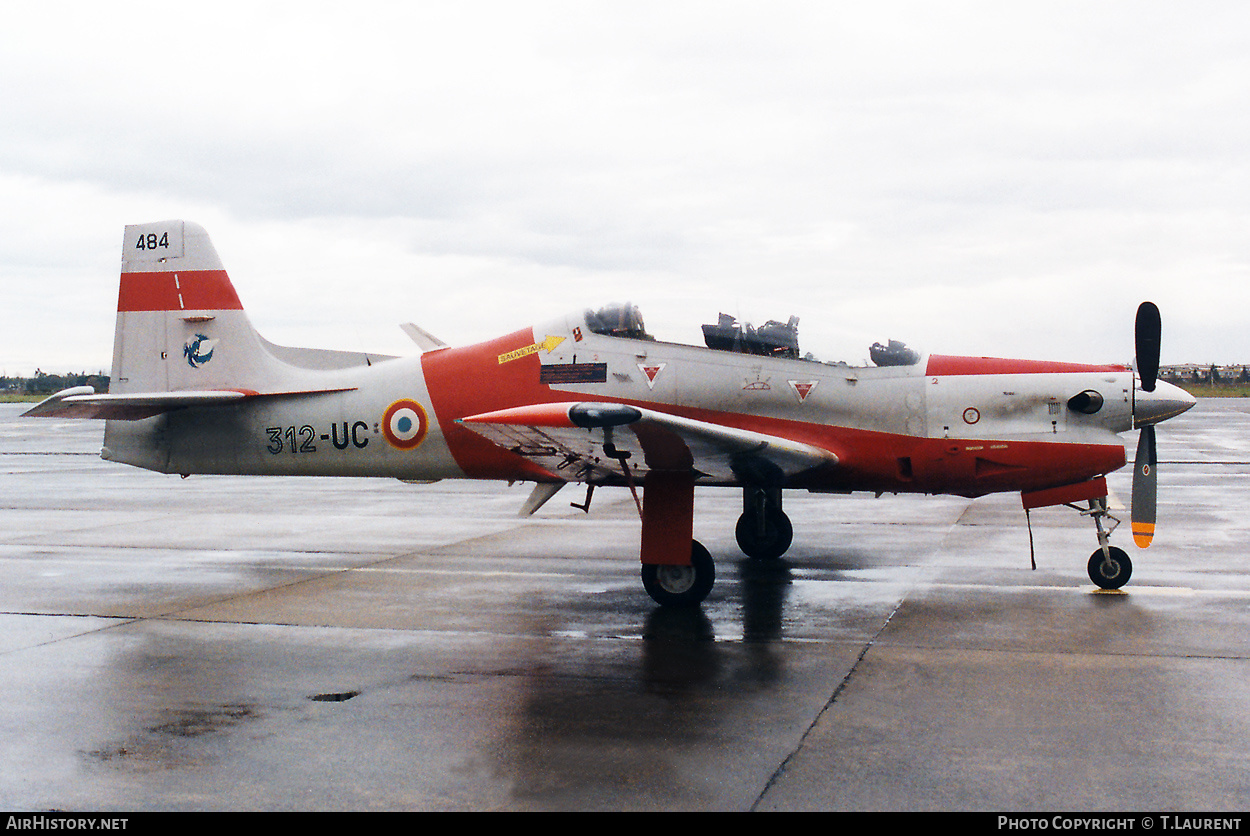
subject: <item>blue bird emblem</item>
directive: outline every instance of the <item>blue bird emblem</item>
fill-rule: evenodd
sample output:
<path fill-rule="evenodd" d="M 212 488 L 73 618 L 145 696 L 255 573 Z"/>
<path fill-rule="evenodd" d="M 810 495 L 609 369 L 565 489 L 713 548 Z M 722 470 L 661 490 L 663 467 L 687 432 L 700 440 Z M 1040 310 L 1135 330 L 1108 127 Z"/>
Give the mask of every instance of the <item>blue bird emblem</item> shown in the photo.
<path fill-rule="evenodd" d="M 184 355 L 192 368 L 197 368 L 211 360 L 217 341 L 209 339 L 206 335 L 196 334 L 194 339 L 188 341 L 184 346 Z"/>

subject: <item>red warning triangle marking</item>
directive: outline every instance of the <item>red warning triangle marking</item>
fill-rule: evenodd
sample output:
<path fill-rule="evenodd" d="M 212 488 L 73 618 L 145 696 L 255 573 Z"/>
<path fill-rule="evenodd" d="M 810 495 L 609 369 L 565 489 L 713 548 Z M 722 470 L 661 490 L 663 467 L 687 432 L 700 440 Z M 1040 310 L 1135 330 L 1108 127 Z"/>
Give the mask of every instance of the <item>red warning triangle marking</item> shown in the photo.
<path fill-rule="evenodd" d="M 646 375 L 649 388 L 653 388 L 656 378 L 667 364 L 661 363 L 656 365 L 651 365 L 637 364 L 639 369 Z"/>
<path fill-rule="evenodd" d="M 802 381 L 790 380 L 789 383 L 797 394 L 800 402 L 802 403 L 819 382 L 818 380 L 814 381 Z"/>

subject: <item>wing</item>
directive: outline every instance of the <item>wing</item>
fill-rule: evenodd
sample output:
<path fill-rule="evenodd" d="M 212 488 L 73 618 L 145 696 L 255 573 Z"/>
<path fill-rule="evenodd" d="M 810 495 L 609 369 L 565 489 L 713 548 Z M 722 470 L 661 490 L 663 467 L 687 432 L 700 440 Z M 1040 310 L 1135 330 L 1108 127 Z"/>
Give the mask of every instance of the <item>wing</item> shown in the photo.
<path fill-rule="evenodd" d="M 819 466 L 837 464 L 837 456 L 831 451 L 775 435 L 761 433 L 622 404 L 585 402 L 531 405 L 466 417 L 458 423 L 504 448 L 532 460 L 564 480 L 598 483 L 620 483 L 627 467 L 634 477 L 652 470 L 694 470 L 700 482 L 726 484 L 779 484 L 787 477 Z"/>
<path fill-rule="evenodd" d="M 249 398 L 303 395 L 347 391 L 343 389 L 314 390 L 273 393 L 261 393 L 245 390 L 219 390 L 110 394 L 96 394 L 91 386 L 82 386 L 63 390 L 42 401 L 22 414 L 23 417 L 84 418 L 138 420 L 181 408 L 229 404 Z"/>

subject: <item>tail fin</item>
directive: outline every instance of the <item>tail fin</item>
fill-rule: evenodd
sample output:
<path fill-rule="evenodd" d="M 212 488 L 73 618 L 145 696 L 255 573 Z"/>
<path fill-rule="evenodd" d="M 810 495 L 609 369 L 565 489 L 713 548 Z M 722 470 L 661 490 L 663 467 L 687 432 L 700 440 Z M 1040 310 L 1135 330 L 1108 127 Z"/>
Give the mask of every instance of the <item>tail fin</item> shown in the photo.
<path fill-rule="evenodd" d="M 175 220 L 128 226 L 125 230 L 110 392 L 117 394 L 222 389 L 261 391 L 273 388 L 282 371 L 252 326 L 205 230 L 192 222 Z"/>
<path fill-rule="evenodd" d="M 125 227 L 110 393 L 97 395 L 87 386 L 59 392 L 23 414 L 32 417 L 106 418 L 103 458 L 160 471 L 169 469 L 170 449 L 155 418 L 175 410 L 228 405 L 258 397 L 281 397 L 346 391 L 355 387 L 328 371 L 367 365 L 390 358 L 382 355 L 277 346 L 263 339 L 253 328 L 206 232 L 197 225 L 180 219 Z"/>
<path fill-rule="evenodd" d="M 98 394 L 80 388 L 60 392 L 23 414 L 32 417 L 65 417 L 139 420 L 175 409 L 231 403 L 244 397 L 308 394 L 344 390 L 342 383 L 325 378 L 324 372 L 370 365 L 393 357 L 371 353 L 277 346 L 255 332 L 205 231 L 194 223 L 174 220 L 125 227 L 110 394 Z"/>

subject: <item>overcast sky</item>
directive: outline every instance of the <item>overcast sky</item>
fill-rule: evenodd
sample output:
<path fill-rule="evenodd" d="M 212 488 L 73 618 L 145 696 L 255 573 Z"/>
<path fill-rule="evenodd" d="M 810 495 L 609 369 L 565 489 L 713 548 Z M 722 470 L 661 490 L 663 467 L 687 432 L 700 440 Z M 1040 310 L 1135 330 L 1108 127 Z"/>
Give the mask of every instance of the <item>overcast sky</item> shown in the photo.
<path fill-rule="evenodd" d="M 870 342 L 894 338 L 931 352 L 1118 362 L 1131 361 L 1133 311 L 1142 298 L 1157 301 L 1164 313 L 1164 362 L 1250 362 L 1250 4 L 1242 2 L 638 2 L 73 3 L 0 1 L 0 373 L 91 371 L 109 368 L 123 225 L 172 218 L 192 219 L 207 228 L 257 329 L 277 343 L 410 354 L 416 350 L 396 325 L 410 320 L 453 344 L 466 344 L 604 301 L 635 301 L 658 338 L 698 343 L 700 326 L 724 311 L 756 323 L 800 315 L 800 342 L 826 359 L 863 360 Z"/>

